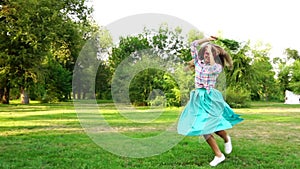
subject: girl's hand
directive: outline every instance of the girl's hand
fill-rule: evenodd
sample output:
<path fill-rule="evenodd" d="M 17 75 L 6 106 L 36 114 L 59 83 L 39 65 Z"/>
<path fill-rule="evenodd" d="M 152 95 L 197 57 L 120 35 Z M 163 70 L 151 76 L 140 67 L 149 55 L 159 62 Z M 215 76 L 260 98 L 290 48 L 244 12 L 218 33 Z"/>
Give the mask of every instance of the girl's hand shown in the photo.
<path fill-rule="evenodd" d="M 218 39 L 218 38 L 214 36 L 211 36 L 207 38 L 207 41 L 213 41 Z"/>
<path fill-rule="evenodd" d="M 211 39 L 216 40 L 218 39 L 218 37 L 212 36 L 210 36 Z"/>
<path fill-rule="evenodd" d="M 214 36 L 210 36 L 210 37 L 197 40 L 195 40 L 192 44 L 195 46 L 197 46 L 210 41 L 217 40 L 218 38 Z"/>

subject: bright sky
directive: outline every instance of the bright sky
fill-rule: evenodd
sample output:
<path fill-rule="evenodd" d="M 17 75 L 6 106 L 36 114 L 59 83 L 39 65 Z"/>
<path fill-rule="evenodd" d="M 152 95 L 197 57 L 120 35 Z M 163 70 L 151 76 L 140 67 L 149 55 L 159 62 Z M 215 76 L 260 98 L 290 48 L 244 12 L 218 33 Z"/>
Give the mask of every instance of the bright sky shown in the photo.
<path fill-rule="evenodd" d="M 299 20 L 300 12 L 298 2 L 297 0 L 210 0 L 148 0 L 93 0 L 94 10 L 94 17 L 99 25 L 105 26 L 113 23 L 123 18 L 138 14 L 153 13 L 169 15 L 179 18 L 195 26 L 198 30 L 207 34 L 208 35 L 216 35 L 220 30 L 225 38 L 233 39 L 239 41 L 245 41 L 250 40 L 253 45 L 256 41 L 261 41 L 264 43 L 270 43 L 272 47 L 272 55 L 281 55 L 285 48 L 291 48 L 300 51 L 300 25 Z"/>

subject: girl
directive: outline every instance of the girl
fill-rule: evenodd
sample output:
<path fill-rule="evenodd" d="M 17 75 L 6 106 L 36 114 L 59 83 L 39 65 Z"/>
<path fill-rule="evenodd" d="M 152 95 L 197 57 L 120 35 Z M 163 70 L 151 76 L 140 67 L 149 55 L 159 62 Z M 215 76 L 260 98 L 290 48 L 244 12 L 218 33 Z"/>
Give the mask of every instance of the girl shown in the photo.
<path fill-rule="evenodd" d="M 178 133 L 187 136 L 196 136 L 203 135 L 215 154 L 214 158 L 210 163 L 211 166 L 215 166 L 225 160 L 225 156 L 220 150 L 213 135 L 212 134 L 214 133 L 221 137 L 224 141 L 225 153 L 228 154 L 232 151 L 231 139 L 225 130 L 230 128 L 243 120 L 239 115 L 235 114 L 229 106 L 224 100 L 222 94 L 214 88 L 218 76 L 221 72 L 224 66 L 228 66 L 232 69 L 232 62 L 231 58 L 224 49 L 216 45 L 208 43 L 204 43 L 217 39 L 214 37 L 208 37 L 210 38 L 193 41 L 191 47 L 191 52 L 193 60 L 189 62 L 189 69 L 193 67 L 195 68 L 195 90 L 191 91 L 190 95 L 190 99 L 180 117 L 178 123 Z M 203 44 L 198 53 L 197 46 Z"/>

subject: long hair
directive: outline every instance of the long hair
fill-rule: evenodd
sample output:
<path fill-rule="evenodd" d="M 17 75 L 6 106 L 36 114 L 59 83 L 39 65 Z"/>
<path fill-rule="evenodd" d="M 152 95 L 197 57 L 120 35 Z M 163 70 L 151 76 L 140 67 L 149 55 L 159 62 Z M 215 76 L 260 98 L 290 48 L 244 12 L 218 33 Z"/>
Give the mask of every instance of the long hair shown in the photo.
<path fill-rule="evenodd" d="M 232 69 L 233 65 L 233 62 L 231 57 L 224 49 L 217 45 L 208 43 L 204 45 L 200 48 L 200 49 L 198 53 L 198 58 L 196 59 L 202 60 L 204 59 L 204 55 L 205 49 L 207 46 L 207 45 L 211 45 L 212 46 L 211 50 L 213 55 L 215 59 L 215 62 L 222 65 L 222 67 L 226 67 L 225 66 L 229 67 L 229 69 Z"/>

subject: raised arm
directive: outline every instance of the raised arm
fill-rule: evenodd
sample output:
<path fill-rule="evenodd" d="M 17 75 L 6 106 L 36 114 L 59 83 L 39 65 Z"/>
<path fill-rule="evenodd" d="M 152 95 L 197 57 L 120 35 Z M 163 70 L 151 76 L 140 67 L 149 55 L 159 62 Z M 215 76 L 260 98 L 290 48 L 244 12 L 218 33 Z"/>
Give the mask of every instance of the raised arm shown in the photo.
<path fill-rule="evenodd" d="M 193 41 L 191 44 L 191 52 L 192 58 L 196 58 L 198 55 L 197 46 L 198 46 L 204 43 L 211 41 L 218 39 L 217 38 L 213 36 L 210 36 L 210 37 L 197 40 Z"/>

